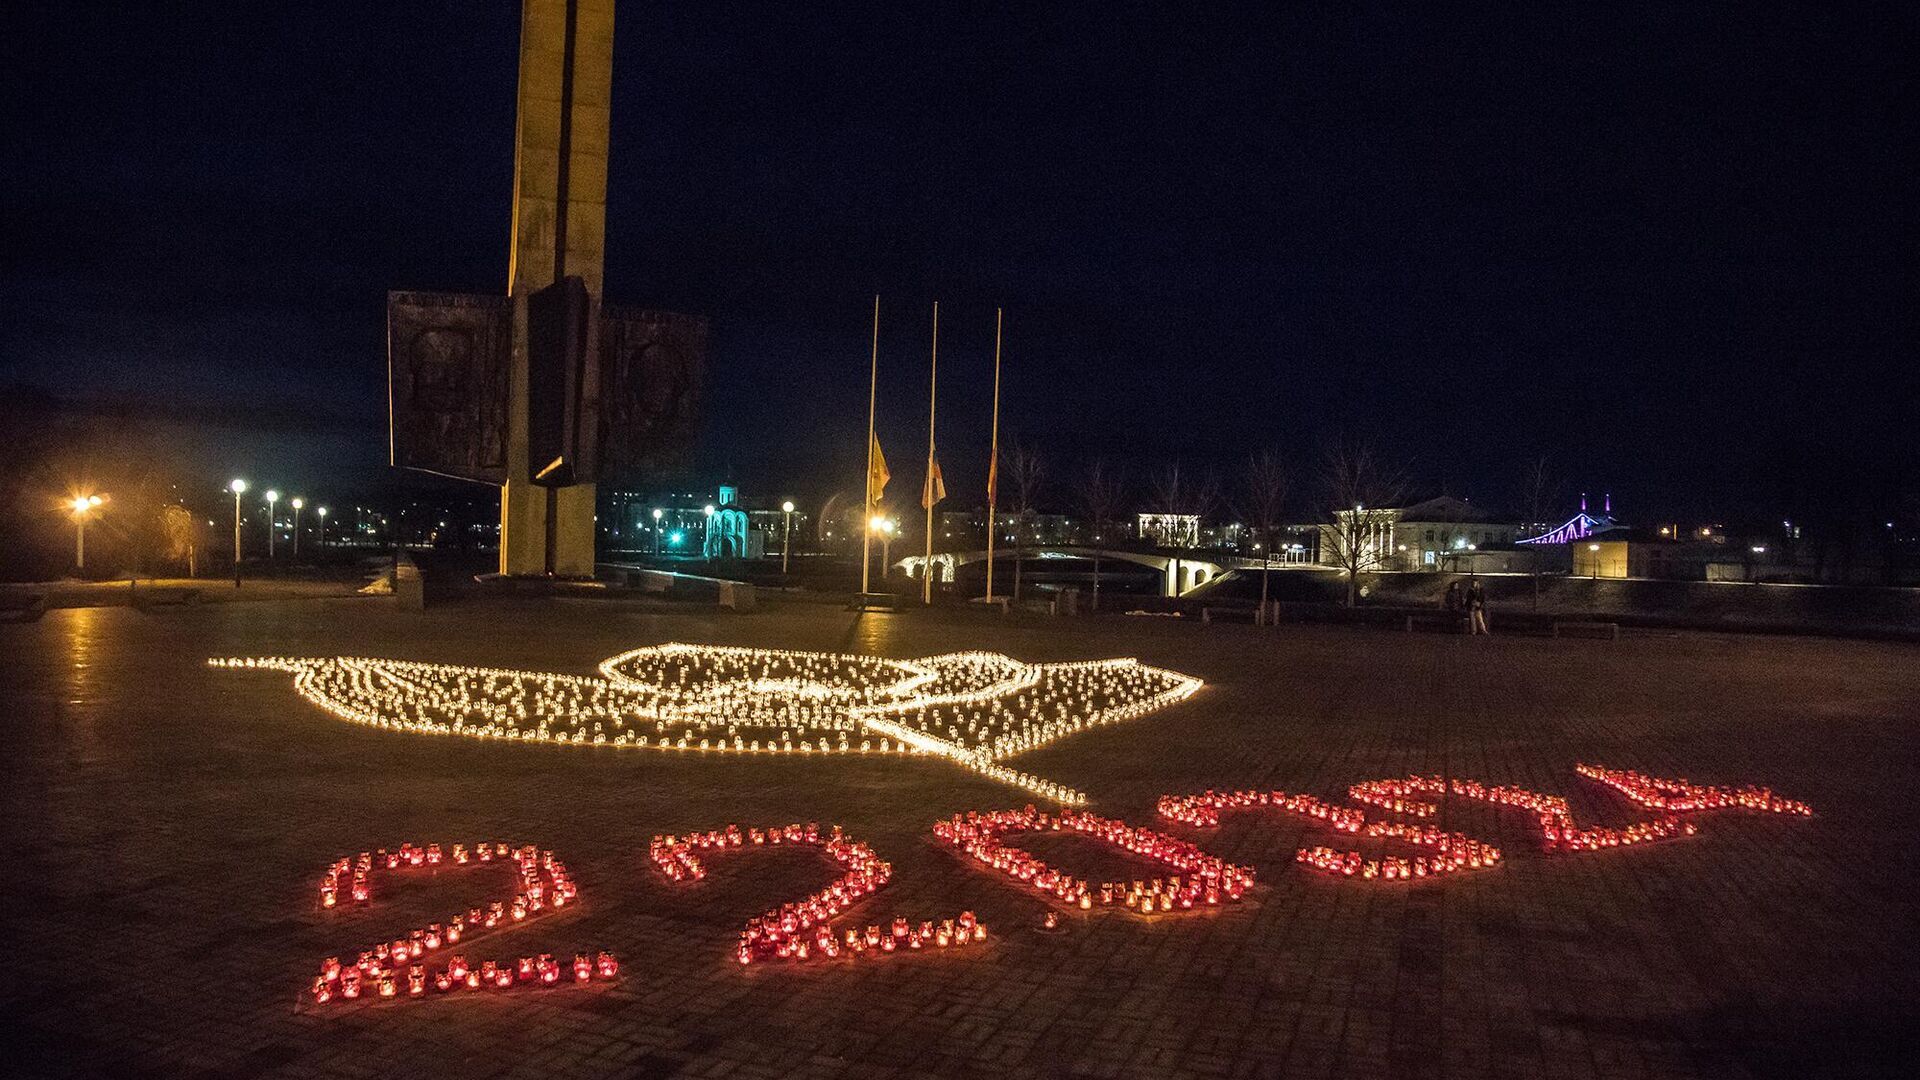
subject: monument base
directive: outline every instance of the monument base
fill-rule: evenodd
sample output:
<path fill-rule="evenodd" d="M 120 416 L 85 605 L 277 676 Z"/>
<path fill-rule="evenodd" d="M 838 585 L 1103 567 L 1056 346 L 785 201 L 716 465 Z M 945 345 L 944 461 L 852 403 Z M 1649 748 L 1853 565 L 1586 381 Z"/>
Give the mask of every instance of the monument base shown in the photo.
<path fill-rule="evenodd" d="M 549 568 L 546 546 L 548 541 L 548 495 L 550 489 L 511 479 L 501 489 L 501 537 L 499 574 L 510 577 L 549 577 L 589 579 L 595 575 L 595 521 L 596 485 L 582 484 L 553 490 L 553 504 L 557 512 L 553 525 L 554 558 Z"/>

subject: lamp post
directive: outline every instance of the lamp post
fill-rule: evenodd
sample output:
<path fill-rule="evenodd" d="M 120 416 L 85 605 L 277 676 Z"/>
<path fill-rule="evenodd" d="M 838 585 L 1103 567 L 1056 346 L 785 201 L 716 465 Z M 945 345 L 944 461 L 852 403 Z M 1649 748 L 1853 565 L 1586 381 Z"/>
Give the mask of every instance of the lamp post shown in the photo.
<path fill-rule="evenodd" d="M 877 515 L 869 520 L 869 527 L 879 534 L 883 543 L 882 572 L 882 581 L 886 578 L 890 564 L 890 541 L 894 531 L 893 521 Z"/>
<path fill-rule="evenodd" d="M 243 479 L 236 478 L 229 484 L 229 490 L 234 494 L 234 555 L 233 559 L 235 588 L 239 588 L 241 583 L 242 538 L 241 523 L 241 498 L 248 486 Z"/>
<path fill-rule="evenodd" d="M 324 552 L 326 543 L 325 537 L 326 519 L 329 513 L 328 507 L 324 506 L 321 506 L 316 509 L 320 520 L 318 541 Z"/>
<path fill-rule="evenodd" d="M 300 529 L 300 521 L 301 511 L 304 506 L 304 498 L 296 497 L 291 500 L 291 505 L 294 511 L 293 538 L 293 556 L 297 562 L 299 551 Z"/>
<path fill-rule="evenodd" d="M 96 494 L 89 496 L 76 496 L 70 503 L 76 525 L 76 558 L 77 570 L 83 575 L 85 567 L 85 554 L 84 537 L 87 515 L 101 504 L 102 498 Z"/>
<path fill-rule="evenodd" d="M 783 576 L 788 572 L 790 550 L 791 520 L 796 504 L 789 500 L 782 503 L 782 509 L 784 516 L 782 566 Z"/>
<path fill-rule="evenodd" d="M 704 506 L 703 511 L 704 516 L 703 529 L 703 558 L 711 560 L 715 547 L 713 540 L 714 516 L 716 512 L 716 506 L 710 503 Z"/>
<path fill-rule="evenodd" d="M 662 536 L 662 526 L 663 510 L 657 507 L 652 509 L 651 516 L 654 523 L 653 530 L 654 534 L 656 557 L 663 553 Z"/>
<path fill-rule="evenodd" d="M 1588 548 L 1592 558 L 1592 580 L 1597 581 L 1599 575 L 1600 563 L 1599 553 L 1602 546 L 1598 543 L 1590 543 Z"/>
<path fill-rule="evenodd" d="M 275 535 L 277 528 L 276 512 L 275 505 L 279 497 L 279 491 L 270 488 L 265 494 L 265 498 L 268 509 L 269 558 L 270 562 L 274 559 Z"/>

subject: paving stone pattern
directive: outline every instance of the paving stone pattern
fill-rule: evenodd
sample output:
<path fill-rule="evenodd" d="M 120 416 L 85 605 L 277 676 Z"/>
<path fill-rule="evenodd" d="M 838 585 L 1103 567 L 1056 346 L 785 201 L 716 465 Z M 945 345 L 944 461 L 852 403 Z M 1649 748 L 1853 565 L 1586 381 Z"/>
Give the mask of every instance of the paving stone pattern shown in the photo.
<path fill-rule="evenodd" d="M 0 752 L 7 764 L 0 1037 L 17 1076 L 424 1077 L 1564 1077 L 1913 1075 L 1916 783 L 1920 653 L 1913 646 L 1787 638 L 1630 634 L 1618 642 L 1409 635 L 1362 629 L 1170 625 L 1159 619 L 1052 620 L 967 613 L 848 614 L 828 605 L 777 601 L 755 615 L 723 617 L 572 601 L 502 601 L 404 614 L 365 599 L 163 610 L 73 609 L 0 629 Z M 1448 824 L 1503 847 L 1500 869 L 1414 885 L 1331 880 L 1294 865 L 1295 848 L 1337 839 L 1284 816 L 1231 815 L 1218 830 L 1170 829 L 1260 873 L 1260 888 L 1239 907 L 1147 921 L 1116 912 L 1068 917 L 1064 934 L 1039 932 L 1044 905 L 935 847 L 927 826 L 954 811 L 1023 805 L 1020 794 L 936 761 L 760 758 L 518 746 L 382 733 L 337 722 L 296 697 L 285 674 L 207 670 L 210 654 L 368 655 L 590 674 L 603 656 L 660 640 L 916 655 L 984 647 L 1036 662 L 1132 655 L 1209 681 L 1189 703 L 1016 758 L 1017 765 L 1090 792 L 1095 811 L 1147 825 L 1158 794 L 1253 786 L 1336 799 L 1356 780 L 1435 772 L 1567 794 L 1580 818 L 1622 824 L 1641 815 L 1571 770 L 1581 759 L 1707 782 L 1763 782 L 1815 806 L 1812 820 L 1713 814 L 1697 837 L 1623 851 L 1547 856 L 1522 815 L 1450 801 Z M 427 886 L 391 881 L 368 912 L 321 911 L 314 885 L 329 860 L 369 847 L 498 838 L 555 848 L 582 886 L 578 907 L 471 950 L 475 957 L 612 948 L 625 965 L 617 985 L 316 1009 L 296 1006 L 317 961 L 492 894 L 503 879 L 479 872 Z M 828 864 L 811 849 L 717 855 L 701 884 L 666 883 L 644 857 L 654 833 L 808 820 L 841 824 L 895 864 L 895 882 L 853 916 L 939 918 L 972 908 L 995 932 L 984 951 L 797 967 L 733 964 L 730 949 L 744 919 L 829 880 Z M 1130 868 L 1088 845 L 1048 838 L 1047 858 L 1085 872 Z"/>

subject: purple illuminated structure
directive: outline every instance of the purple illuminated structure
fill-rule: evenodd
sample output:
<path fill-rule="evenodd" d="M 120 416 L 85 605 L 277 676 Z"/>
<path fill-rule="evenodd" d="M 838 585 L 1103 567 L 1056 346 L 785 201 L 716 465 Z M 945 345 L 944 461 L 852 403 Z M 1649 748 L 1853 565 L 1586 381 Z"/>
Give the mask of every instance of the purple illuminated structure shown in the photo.
<path fill-rule="evenodd" d="M 1603 513 L 1597 517 L 1589 514 L 1586 496 L 1584 492 L 1581 497 L 1580 511 L 1567 521 L 1545 534 L 1516 541 L 1520 544 L 1568 544 L 1608 530 L 1619 528 L 1620 524 L 1611 517 L 1611 503 L 1610 492 L 1604 496 Z"/>

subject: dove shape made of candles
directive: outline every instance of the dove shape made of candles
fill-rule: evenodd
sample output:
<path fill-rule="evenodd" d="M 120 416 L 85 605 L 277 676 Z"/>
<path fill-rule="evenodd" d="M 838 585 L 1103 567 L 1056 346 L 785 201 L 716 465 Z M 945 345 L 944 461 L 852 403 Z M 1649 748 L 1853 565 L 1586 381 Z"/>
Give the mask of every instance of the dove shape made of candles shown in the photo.
<path fill-rule="evenodd" d="M 1145 715 L 1190 697 L 1203 684 L 1198 678 L 1124 659 L 1030 665 L 993 652 L 961 652 L 907 660 L 840 654 L 669 643 L 631 650 L 601 662 L 599 677 L 370 658 L 213 658 L 211 667 L 291 672 L 296 693 L 338 718 L 391 730 L 512 742 L 723 753 L 932 755 L 1065 806 L 1085 805 L 1085 793 L 1002 764 L 1009 758 L 1081 731 Z"/>

